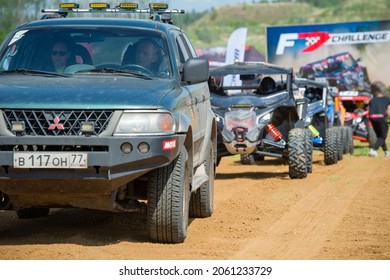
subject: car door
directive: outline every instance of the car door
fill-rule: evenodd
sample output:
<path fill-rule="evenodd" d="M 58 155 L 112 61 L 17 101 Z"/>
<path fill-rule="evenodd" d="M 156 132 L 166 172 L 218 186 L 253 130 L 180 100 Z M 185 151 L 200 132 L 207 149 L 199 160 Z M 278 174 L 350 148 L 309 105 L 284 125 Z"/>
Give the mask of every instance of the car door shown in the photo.
<path fill-rule="evenodd" d="M 203 82 L 204 83 L 190 84 L 183 84 L 183 90 L 187 91 L 191 98 L 192 131 L 193 132 L 194 152 L 194 160 L 195 164 L 198 164 L 200 160 L 203 160 L 202 152 L 204 139 L 206 128 L 208 116 L 207 103 L 210 102 L 210 97 L 207 83 Z M 177 47 L 180 54 L 180 62 L 182 65 L 189 59 L 196 56 L 196 52 L 186 36 L 183 32 L 178 32 L 176 38 Z"/>

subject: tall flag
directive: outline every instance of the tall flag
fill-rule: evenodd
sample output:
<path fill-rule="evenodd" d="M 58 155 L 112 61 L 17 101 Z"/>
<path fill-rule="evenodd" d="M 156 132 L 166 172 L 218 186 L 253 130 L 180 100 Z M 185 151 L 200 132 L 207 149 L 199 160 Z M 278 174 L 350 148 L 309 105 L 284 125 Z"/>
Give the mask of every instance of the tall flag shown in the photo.
<path fill-rule="evenodd" d="M 247 28 L 237 28 L 230 36 L 228 42 L 226 54 L 225 64 L 231 64 L 237 62 L 243 62 L 244 60 L 247 31 Z M 226 86 L 232 86 L 236 85 L 237 86 L 241 85 L 241 80 L 239 79 L 239 75 L 229 75 L 224 78 L 223 85 Z"/>

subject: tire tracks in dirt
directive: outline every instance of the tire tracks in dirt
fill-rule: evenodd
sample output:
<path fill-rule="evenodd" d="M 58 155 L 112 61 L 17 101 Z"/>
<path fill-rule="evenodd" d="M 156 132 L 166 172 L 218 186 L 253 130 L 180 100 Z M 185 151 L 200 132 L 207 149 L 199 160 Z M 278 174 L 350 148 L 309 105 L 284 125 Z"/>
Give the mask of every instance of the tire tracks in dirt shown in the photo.
<path fill-rule="evenodd" d="M 266 232 L 260 233 L 259 237 L 247 239 L 245 246 L 229 259 L 313 259 L 322 248 L 327 239 L 327 236 L 332 233 L 345 214 L 349 206 L 363 187 L 369 183 L 368 179 L 370 175 L 375 173 L 377 166 L 369 164 L 370 158 L 361 158 L 361 166 L 365 168 L 358 167 L 350 169 L 345 162 L 341 161 L 337 166 L 325 166 L 317 173 L 315 165 L 313 173 L 303 180 L 310 181 L 312 176 L 316 177 L 316 182 L 321 182 L 319 185 L 315 186 L 312 192 L 305 196 L 269 228 Z M 349 180 L 339 180 L 348 173 Z M 337 181 L 344 182 L 338 185 Z M 322 177 L 319 181 L 318 176 Z"/>

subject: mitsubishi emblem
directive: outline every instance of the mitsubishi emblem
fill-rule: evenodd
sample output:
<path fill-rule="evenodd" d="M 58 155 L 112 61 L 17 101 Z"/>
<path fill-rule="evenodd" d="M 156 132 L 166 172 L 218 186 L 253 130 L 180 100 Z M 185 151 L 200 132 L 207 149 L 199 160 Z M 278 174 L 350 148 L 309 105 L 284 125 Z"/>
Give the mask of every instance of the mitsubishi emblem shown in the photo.
<path fill-rule="evenodd" d="M 63 130 L 65 129 L 63 125 L 63 124 L 58 123 L 60 122 L 60 120 L 58 116 L 55 116 L 54 121 L 54 123 L 50 124 L 49 128 L 47 129 L 50 130 L 55 130 L 53 129 Z"/>

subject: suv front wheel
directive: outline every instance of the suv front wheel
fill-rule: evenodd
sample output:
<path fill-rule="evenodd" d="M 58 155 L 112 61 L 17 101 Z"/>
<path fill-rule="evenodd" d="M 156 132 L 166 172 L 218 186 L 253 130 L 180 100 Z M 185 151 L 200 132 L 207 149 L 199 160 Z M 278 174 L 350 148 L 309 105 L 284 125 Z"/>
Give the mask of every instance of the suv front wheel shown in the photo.
<path fill-rule="evenodd" d="M 149 236 L 152 241 L 162 243 L 182 243 L 185 239 L 187 235 L 189 212 L 190 186 L 189 177 L 189 169 L 187 164 L 188 154 L 186 149 L 182 146 L 179 156 L 168 165 L 152 171 L 150 175 L 148 190 L 148 222 Z"/>

